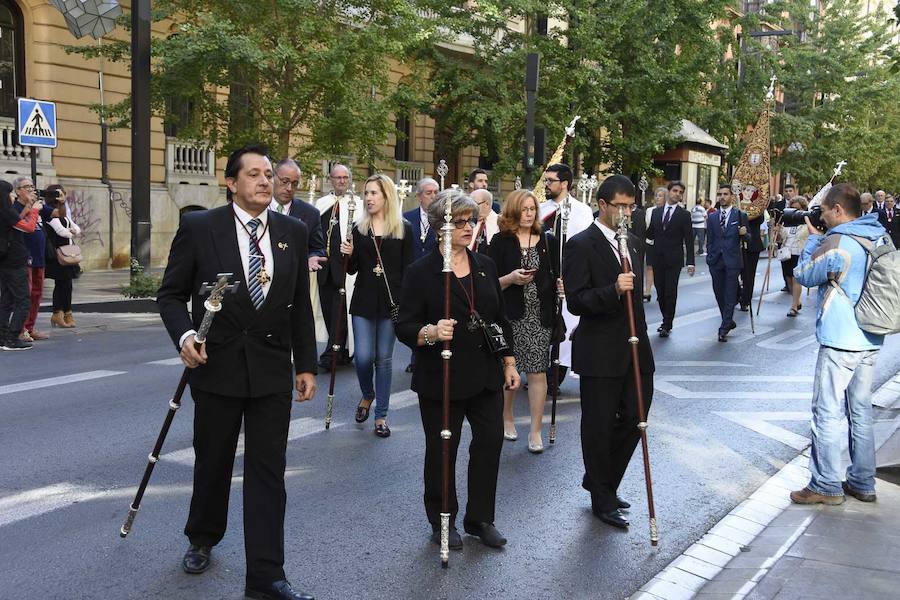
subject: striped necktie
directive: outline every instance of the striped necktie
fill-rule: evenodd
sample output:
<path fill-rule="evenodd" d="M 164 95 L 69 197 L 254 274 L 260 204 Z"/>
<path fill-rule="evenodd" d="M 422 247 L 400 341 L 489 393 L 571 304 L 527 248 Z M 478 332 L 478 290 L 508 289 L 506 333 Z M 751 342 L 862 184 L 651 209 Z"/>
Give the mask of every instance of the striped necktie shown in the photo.
<path fill-rule="evenodd" d="M 258 244 L 256 233 L 258 227 L 262 222 L 258 219 L 251 219 L 247 225 L 250 235 L 250 241 L 248 259 L 248 289 L 250 293 L 251 300 L 255 308 L 259 310 L 264 300 L 264 296 L 262 286 L 259 280 L 259 275 L 262 269 L 262 256 L 259 255 L 257 250 Z"/>
<path fill-rule="evenodd" d="M 720 225 L 723 233 L 726 227 L 727 213 L 725 210 L 724 210 L 721 211 L 720 220 Z"/>

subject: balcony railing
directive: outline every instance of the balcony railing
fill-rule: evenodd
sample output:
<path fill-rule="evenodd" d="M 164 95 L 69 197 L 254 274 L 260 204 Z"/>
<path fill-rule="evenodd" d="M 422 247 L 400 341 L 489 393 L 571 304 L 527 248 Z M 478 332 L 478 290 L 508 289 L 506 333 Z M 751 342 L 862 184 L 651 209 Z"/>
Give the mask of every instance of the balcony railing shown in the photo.
<path fill-rule="evenodd" d="M 8 163 L 14 163 L 23 165 L 29 168 L 30 158 L 30 148 L 15 144 L 16 124 L 14 119 L 7 117 L 0 117 L 0 161 Z M 47 148 L 36 148 L 37 158 L 38 163 L 44 165 L 51 165 L 51 149 Z"/>
<path fill-rule="evenodd" d="M 409 184 L 414 186 L 418 181 L 424 177 L 424 167 L 421 163 L 401 161 L 396 161 L 395 182 L 399 182 L 401 180 L 405 180 L 409 182 Z"/>
<path fill-rule="evenodd" d="M 215 154 L 213 150 L 200 143 L 184 141 L 173 138 L 168 138 L 166 152 L 167 175 L 211 178 L 215 178 Z"/>

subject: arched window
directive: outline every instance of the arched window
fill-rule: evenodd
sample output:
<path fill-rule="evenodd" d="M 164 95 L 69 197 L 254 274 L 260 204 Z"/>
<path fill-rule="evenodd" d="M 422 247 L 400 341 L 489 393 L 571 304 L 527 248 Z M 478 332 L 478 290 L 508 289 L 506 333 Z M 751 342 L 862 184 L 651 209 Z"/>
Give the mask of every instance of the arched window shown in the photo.
<path fill-rule="evenodd" d="M 21 13 L 15 3 L 10 0 L 0 0 L 0 116 L 16 118 L 16 97 L 25 95 L 23 24 Z"/>

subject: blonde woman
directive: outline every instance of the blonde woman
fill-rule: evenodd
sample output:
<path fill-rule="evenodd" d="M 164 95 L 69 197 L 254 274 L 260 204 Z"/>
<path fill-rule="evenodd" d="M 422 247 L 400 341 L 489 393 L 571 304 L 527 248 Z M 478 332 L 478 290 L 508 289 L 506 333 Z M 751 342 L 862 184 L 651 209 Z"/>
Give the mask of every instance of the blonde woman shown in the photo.
<path fill-rule="evenodd" d="M 653 289 L 654 277 L 653 265 L 655 261 L 656 255 L 654 245 L 654 241 L 650 239 L 645 239 L 645 268 L 644 289 L 642 296 L 644 302 L 651 302 L 651 290 Z M 649 229 L 653 211 L 664 206 L 667 203 L 668 191 L 664 185 L 656 188 L 653 199 L 647 202 L 645 214 L 645 227 Z"/>
<path fill-rule="evenodd" d="M 375 435 L 386 439 L 391 433 L 386 421 L 391 387 L 392 355 L 395 342 L 392 314 L 396 312 L 404 271 L 413 260 L 414 252 L 412 225 L 402 218 L 396 188 L 392 180 L 385 175 L 373 175 L 366 180 L 364 188 L 364 204 L 362 214 L 352 231 L 352 241 L 341 243 L 341 252 L 350 256 L 347 273 L 357 275 L 350 310 L 354 335 L 354 363 L 362 394 L 355 416 L 356 422 L 363 423 L 368 419 L 371 406 L 375 402 Z"/>

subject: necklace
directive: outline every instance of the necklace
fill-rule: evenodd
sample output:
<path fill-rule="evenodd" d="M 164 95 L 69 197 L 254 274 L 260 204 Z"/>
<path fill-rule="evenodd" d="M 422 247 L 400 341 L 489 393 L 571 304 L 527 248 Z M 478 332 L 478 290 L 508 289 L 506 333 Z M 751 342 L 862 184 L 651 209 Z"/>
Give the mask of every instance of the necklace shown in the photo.
<path fill-rule="evenodd" d="M 247 234 L 251 242 L 255 247 L 257 254 L 256 256 L 260 259 L 260 270 L 255 277 L 261 286 L 267 285 L 271 280 L 265 269 L 266 260 L 263 252 L 260 247 L 259 243 L 265 236 L 268 230 L 268 219 L 266 222 L 261 234 L 255 238 L 250 232 L 246 225 L 240 220 L 232 206 L 232 211 L 235 218 Z"/>

